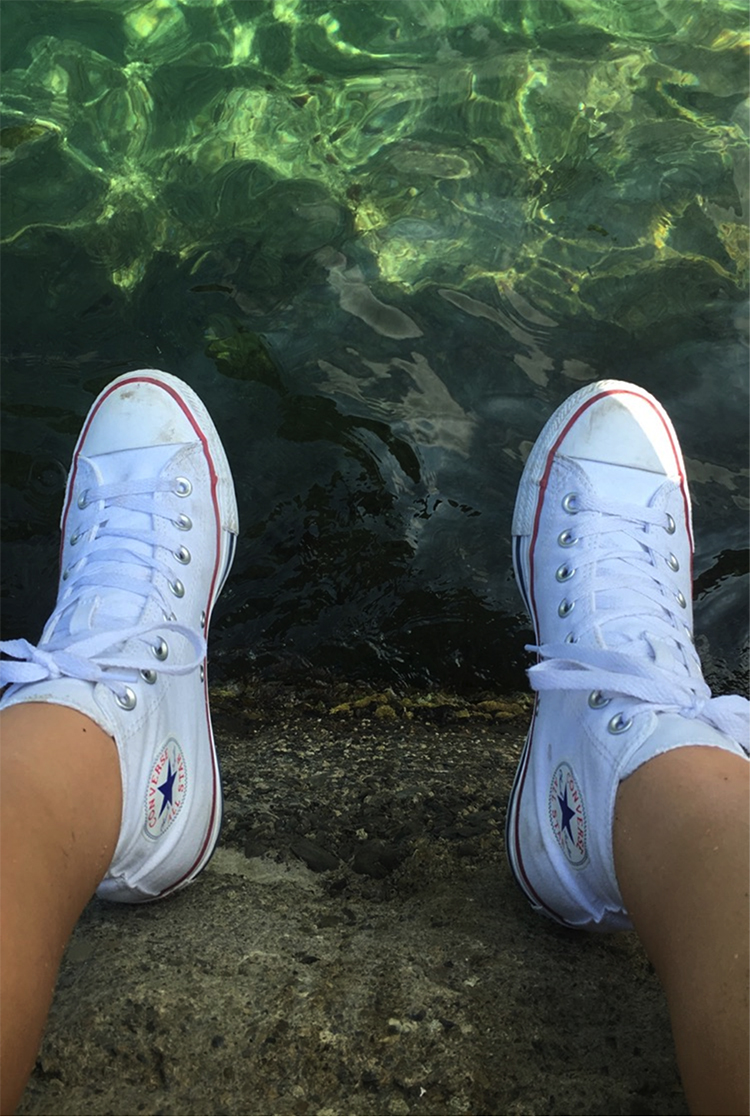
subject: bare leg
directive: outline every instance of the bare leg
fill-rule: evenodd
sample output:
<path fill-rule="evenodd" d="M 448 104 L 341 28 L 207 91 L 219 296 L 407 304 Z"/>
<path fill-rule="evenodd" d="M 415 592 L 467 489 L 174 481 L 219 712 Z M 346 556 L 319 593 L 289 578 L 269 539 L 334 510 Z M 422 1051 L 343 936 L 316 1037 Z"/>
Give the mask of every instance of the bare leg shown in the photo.
<path fill-rule="evenodd" d="M 740 757 L 716 748 L 689 747 L 654 757 L 621 783 L 617 796 L 614 830 L 615 865 L 624 902 L 666 992 L 683 1084 L 692 1113 L 698 1114 L 748 1114 L 748 878 L 748 764 Z"/>
<path fill-rule="evenodd" d="M 78 916 L 96 887 L 114 902 L 136 902 L 158 898 L 190 883 L 206 864 L 218 839 L 222 805 L 218 765 L 207 704 L 203 662 L 206 624 L 231 564 L 238 521 L 231 471 L 218 434 L 204 405 L 187 383 L 157 369 L 143 369 L 118 376 L 94 401 L 76 446 L 62 513 L 62 590 L 38 646 L 22 640 L 3 641 L 0 682 L 17 685 L 3 697 L 0 805 L 2 809 L 2 961 L 1 1103 L 4 1112 L 16 1104 L 34 1060 L 46 1017 L 61 956 Z M 130 805 L 123 816 L 121 770 L 127 779 Z M 154 629 L 154 617 L 164 617 L 164 628 Z"/>
<path fill-rule="evenodd" d="M 3 1012 L 0 1020 L 1 1102 L 3 1114 L 14 1112 L 34 1063 L 47 1016 L 61 957 L 77 920 L 112 859 L 119 832 L 122 806 L 119 761 L 114 743 L 95 722 L 64 706 L 31 703 L 7 709 L 1 715 L 2 737 L 1 763 L 2 883 L 0 976 Z"/>

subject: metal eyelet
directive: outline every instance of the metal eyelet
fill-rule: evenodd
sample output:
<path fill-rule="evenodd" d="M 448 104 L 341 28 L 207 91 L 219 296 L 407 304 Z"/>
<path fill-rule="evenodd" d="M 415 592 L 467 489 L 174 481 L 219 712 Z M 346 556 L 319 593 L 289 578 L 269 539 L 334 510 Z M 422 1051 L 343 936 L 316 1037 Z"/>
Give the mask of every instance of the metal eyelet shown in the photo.
<path fill-rule="evenodd" d="M 201 628 L 205 627 L 206 621 L 206 614 L 205 610 L 201 610 L 200 620 L 200 624 Z"/>
<path fill-rule="evenodd" d="M 201 664 L 200 667 L 199 671 L 200 677 L 200 681 L 203 682 L 205 678 L 205 670 L 203 664 Z"/>
<path fill-rule="evenodd" d="M 88 490 L 83 490 L 79 495 L 77 500 L 77 504 L 79 509 L 85 509 L 88 504 Z"/>
<path fill-rule="evenodd" d="M 67 581 L 70 575 L 70 568 L 66 568 L 63 572 L 61 577 L 63 581 Z"/>
<path fill-rule="evenodd" d="M 180 598 L 184 597 L 185 592 L 185 588 L 183 584 L 178 578 L 173 581 L 168 581 L 168 585 L 170 590 L 175 597 Z"/>
<path fill-rule="evenodd" d="M 567 599 L 563 599 L 558 607 L 558 615 L 563 618 L 569 615 L 575 607 L 575 601 L 568 601 Z"/>
<path fill-rule="evenodd" d="M 576 571 L 575 567 L 571 567 L 566 564 L 562 564 L 557 570 L 555 575 L 558 582 L 565 582 L 571 579 L 575 575 Z"/>
<path fill-rule="evenodd" d="M 177 551 L 173 552 L 174 556 L 180 564 L 186 565 L 191 562 L 191 555 L 189 550 L 184 546 L 180 546 Z"/>
<path fill-rule="evenodd" d="M 175 479 L 174 494 L 180 497 L 186 497 L 191 494 L 193 487 L 189 479 L 183 477 L 179 477 Z"/>
<path fill-rule="evenodd" d="M 130 710 L 134 709 L 137 703 L 137 697 L 135 693 L 130 687 L 126 686 L 123 695 L 115 694 L 115 700 L 120 707 L 125 710 Z"/>
<path fill-rule="evenodd" d="M 672 553 L 670 553 L 669 558 L 666 560 L 669 567 L 673 572 L 677 572 L 680 568 L 679 562 L 676 556 Z"/>
<path fill-rule="evenodd" d="M 76 530 L 71 537 L 69 542 L 71 546 L 75 546 L 79 541 L 81 537 L 82 533 L 80 531 Z"/>
<path fill-rule="evenodd" d="M 566 635 L 565 639 L 565 643 L 574 644 L 578 642 L 577 637 L 571 632 Z"/>
<path fill-rule="evenodd" d="M 676 525 L 674 520 L 672 516 L 667 513 L 666 516 L 667 520 L 667 524 L 666 529 L 667 533 L 671 535 L 675 533 L 676 529 Z"/>
<path fill-rule="evenodd" d="M 557 541 L 559 546 L 565 548 L 571 547 L 578 542 L 578 538 L 574 536 L 572 532 L 568 529 L 567 529 L 560 533 Z"/>
<path fill-rule="evenodd" d="M 620 734 L 625 732 L 633 725 L 633 719 L 629 718 L 625 719 L 622 713 L 618 713 L 610 720 L 607 726 L 608 731 L 612 734 Z"/>
<path fill-rule="evenodd" d="M 604 696 L 600 690 L 594 690 L 589 694 L 588 701 L 588 705 L 593 709 L 599 709 L 609 705 L 611 699 Z"/>
<path fill-rule="evenodd" d="M 150 669 L 142 669 L 140 672 L 141 677 L 147 684 L 152 685 L 156 683 L 157 679 L 157 671 Z"/>
<path fill-rule="evenodd" d="M 685 598 L 681 591 L 678 591 L 675 595 L 677 601 L 681 608 L 687 608 L 687 603 Z"/>
<path fill-rule="evenodd" d="M 164 661 L 167 659 L 169 652 L 168 644 L 163 638 L 159 638 L 157 644 L 152 646 L 152 652 L 157 660 Z"/>
<path fill-rule="evenodd" d="M 695 642 L 693 633 L 687 625 L 683 625 L 684 630 L 688 638 L 693 646 Z"/>
<path fill-rule="evenodd" d="M 188 531 L 192 529 L 193 525 L 192 521 L 188 515 L 180 514 L 173 522 L 178 529 L 182 531 Z"/>
<path fill-rule="evenodd" d="M 577 506 L 579 498 L 577 493 L 572 492 L 565 495 L 561 501 L 563 510 L 570 514 L 577 514 L 579 510 Z"/>

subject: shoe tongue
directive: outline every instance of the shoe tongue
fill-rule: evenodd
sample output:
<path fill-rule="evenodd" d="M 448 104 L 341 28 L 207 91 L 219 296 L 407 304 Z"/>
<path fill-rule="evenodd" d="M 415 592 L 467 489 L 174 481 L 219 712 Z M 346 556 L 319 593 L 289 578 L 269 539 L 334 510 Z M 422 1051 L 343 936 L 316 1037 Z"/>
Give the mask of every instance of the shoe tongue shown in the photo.
<path fill-rule="evenodd" d="M 137 479 L 152 478 L 156 479 L 161 473 L 166 464 L 174 457 L 176 453 L 184 448 L 182 444 L 169 444 L 148 446 L 108 452 L 81 459 L 90 463 L 102 485 Z"/>
<path fill-rule="evenodd" d="M 608 648 L 619 649 L 635 641 L 652 660 L 655 655 L 669 659 L 672 652 L 661 641 L 656 649 L 651 641 L 644 641 L 643 636 L 648 630 L 648 619 L 642 614 L 643 600 L 635 591 L 623 589 L 617 570 L 619 564 L 614 556 L 607 564 L 611 571 L 611 588 L 597 592 L 597 606 L 605 614 L 612 610 L 614 617 L 612 621 L 601 625 L 599 630 Z M 609 498 L 614 504 L 649 507 L 653 505 L 656 495 L 667 480 L 664 474 L 608 463 L 577 458 L 578 463 L 586 474 L 605 508 Z M 631 553 L 644 556 L 649 552 L 628 528 L 634 526 L 629 521 L 624 530 L 609 535 L 608 546 L 615 554 Z M 620 615 L 627 609 L 627 596 L 632 594 L 634 615 L 630 617 Z M 647 566 L 642 565 L 643 577 L 648 578 Z"/>
<path fill-rule="evenodd" d="M 609 498 L 619 503 L 650 506 L 656 493 L 667 479 L 664 474 L 636 468 L 586 459 L 576 458 L 578 464 L 588 477 L 593 487 L 605 502 Z"/>
<path fill-rule="evenodd" d="M 118 627 L 129 627 L 139 623 L 147 598 L 126 588 L 137 582 L 149 583 L 152 577 L 152 569 L 135 561 L 106 561 L 100 568 L 109 576 L 120 576 L 123 589 L 108 586 L 92 587 L 60 618 L 71 636 L 79 636 L 105 626 L 116 632 Z M 177 452 L 183 448 L 181 444 L 168 444 L 115 451 L 80 459 L 91 471 L 97 484 L 101 486 L 137 480 L 152 479 L 156 481 Z M 97 536 L 106 535 L 108 528 L 127 531 L 129 535 L 111 538 L 112 549 L 125 549 L 147 558 L 154 556 L 154 545 L 135 536 L 153 536 L 153 517 L 148 513 L 113 505 L 106 508 L 106 522 L 100 525 Z M 91 562 L 96 562 L 97 555 L 93 554 Z M 142 499 L 148 499 L 148 494 L 144 493 Z"/>

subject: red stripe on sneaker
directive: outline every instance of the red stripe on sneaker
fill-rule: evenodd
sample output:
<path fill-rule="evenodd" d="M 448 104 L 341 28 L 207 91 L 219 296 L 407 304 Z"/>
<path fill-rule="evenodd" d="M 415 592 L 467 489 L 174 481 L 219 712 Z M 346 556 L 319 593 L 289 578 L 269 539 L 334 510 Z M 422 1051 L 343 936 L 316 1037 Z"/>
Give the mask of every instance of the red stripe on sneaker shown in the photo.
<path fill-rule="evenodd" d="M 192 411 L 176 390 L 170 385 L 155 377 L 134 375 L 117 380 L 104 390 L 95 402 L 80 433 L 75 449 L 61 525 L 60 565 L 62 566 L 62 553 L 70 501 L 74 489 L 80 450 L 96 413 L 107 398 L 113 393 L 130 384 L 149 383 L 164 390 L 173 398 L 185 415 L 202 445 L 209 468 L 211 483 L 211 493 L 215 514 L 216 536 L 216 557 L 206 610 L 206 628 L 215 602 L 214 591 L 218 581 L 219 589 L 223 583 L 218 579 L 221 560 L 221 518 L 217 495 L 218 475 L 209 449 L 208 440 Z M 190 879 L 202 865 L 209 845 L 219 835 L 214 833 L 216 823 L 217 805 L 218 764 L 209 709 L 207 679 L 204 659 L 204 700 L 211 752 L 213 785 L 211 809 L 206 836 L 195 860 L 189 870 L 158 895 L 163 896 L 175 890 Z"/>
<path fill-rule="evenodd" d="M 613 389 L 598 393 L 579 407 L 570 418 L 550 450 L 543 475 L 540 481 L 540 492 L 529 549 L 529 559 L 530 581 L 529 590 L 535 634 L 538 640 L 538 631 L 534 597 L 534 549 L 537 536 L 543 496 L 546 489 L 555 454 L 571 427 L 585 411 L 597 401 L 609 395 L 632 395 L 653 407 L 662 423 L 673 453 L 682 492 L 685 511 L 685 521 L 690 543 L 691 563 L 691 579 L 692 581 L 693 542 L 690 524 L 689 503 L 684 472 L 680 467 L 681 453 L 668 423 L 664 423 L 665 413 L 659 405 L 654 408 L 654 401 L 641 393 L 620 389 Z"/>
<path fill-rule="evenodd" d="M 535 603 L 534 586 L 534 554 L 543 500 L 555 455 L 560 445 L 573 425 L 586 410 L 596 402 L 609 395 L 633 396 L 648 404 L 655 410 L 669 441 L 673 454 L 683 498 L 686 528 L 690 544 L 690 570 L 692 583 L 693 555 L 693 541 L 690 522 L 690 508 L 685 473 L 681 467 L 682 455 L 669 421 L 665 421 L 666 412 L 656 401 L 640 392 L 619 388 L 599 392 L 583 403 L 571 416 L 549 451 L 544 472 L 539 483 L 539 495 L 529 547 L 529 570 L 528 601 L 536 640 L 539 641 L 539 629 Z M 536 703 L 519 772 L 510 796 L 516 800 L 516 806 L 512 838 L 515 851 L 515 868 L 522 879 L 522 887 L 538 904 L 558 921 L 568 926 L 567 921 L 550 907 L 537 893 L 530 881 L 524 868 L 519 836 L 520 816 L 519 806 L 530 758 L 532 735 L 536 711 Z M 520 570 L 521 566 L 519 561 L 516 566 Z"/>

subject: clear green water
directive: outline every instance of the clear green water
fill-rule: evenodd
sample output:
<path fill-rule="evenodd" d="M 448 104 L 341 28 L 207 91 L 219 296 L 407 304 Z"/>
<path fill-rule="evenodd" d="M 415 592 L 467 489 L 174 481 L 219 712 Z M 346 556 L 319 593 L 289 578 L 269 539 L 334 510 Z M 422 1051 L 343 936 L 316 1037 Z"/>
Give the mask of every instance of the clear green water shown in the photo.
<path fill-rule="evenodd" d="M 606 374 L 636 380 L 660 396 L 674 416 L 688 456 L 696 504 L 698 607 L 708 671 L 726 682 L 739 671 L 747 639 L 747 536 L 748 6 L 731 0 L 375 0 L 333 3 L 302 0 L 2 0 L 2 125 L 4 609 L 5 634 L 35 636 L 54 597 L 55 523 L 71 442 L 95 390 L 123 369 L 154 364 L 184 376 L 204 395 L 224 436 L 237 478 L 245 529 L 232 586 L 219 611 L 215 652 L 227 670 L 339 671 L 455 683 L 520 684 L 524 631 L 509 570 L 509 517 L 521 463 L 542 421 L 572 389 Z"/>

